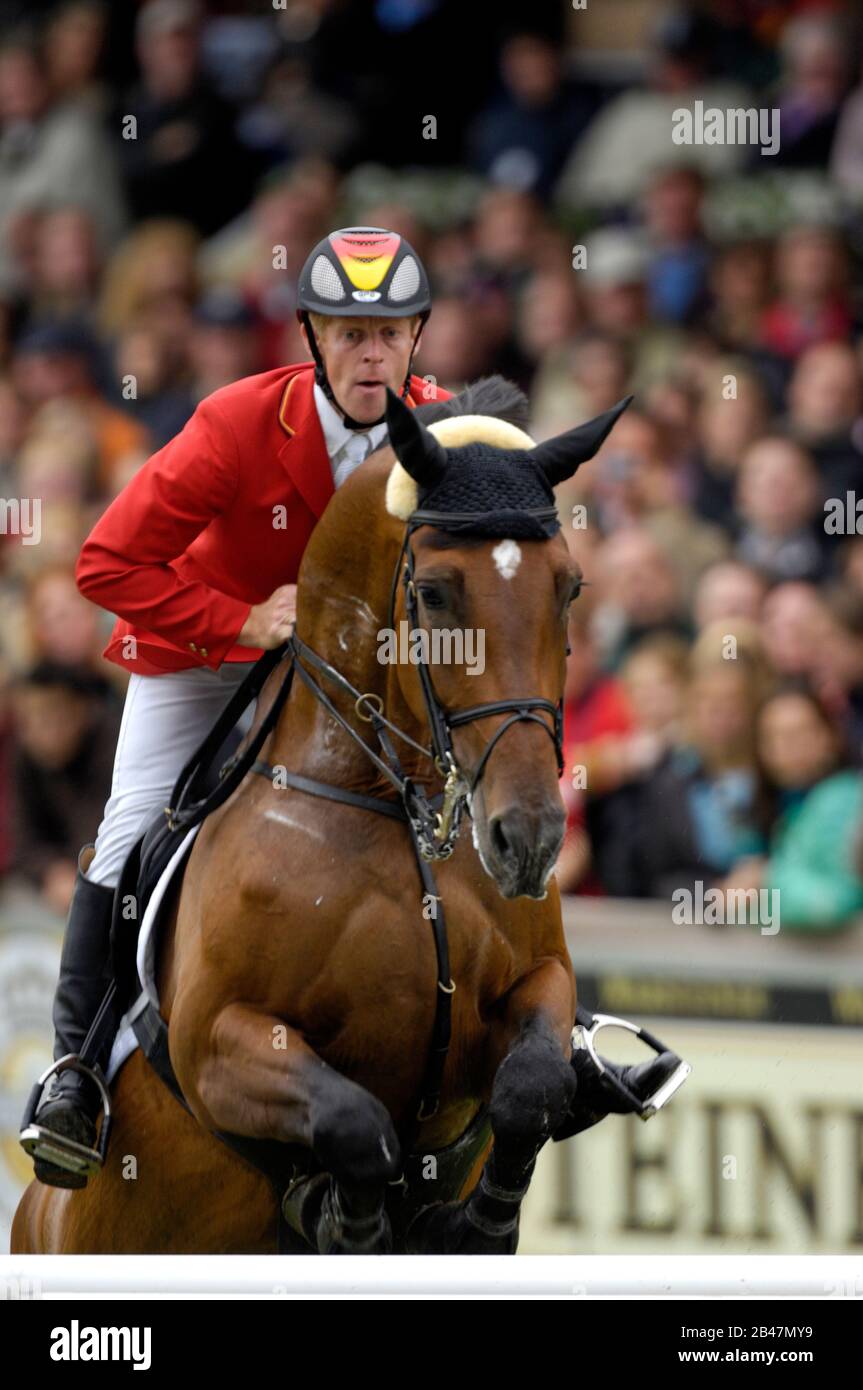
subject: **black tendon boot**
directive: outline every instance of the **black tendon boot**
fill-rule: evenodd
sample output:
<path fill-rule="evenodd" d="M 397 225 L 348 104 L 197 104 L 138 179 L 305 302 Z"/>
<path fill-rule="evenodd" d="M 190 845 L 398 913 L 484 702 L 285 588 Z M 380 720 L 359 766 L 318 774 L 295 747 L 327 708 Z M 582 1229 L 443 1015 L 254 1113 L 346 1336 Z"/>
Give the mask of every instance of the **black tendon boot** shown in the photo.
<path fill-rule="evenodd" d="M 90 882 L 80 868 L 93 857 L 88 846 L 81 855 L 62 948 L 59 979 L 54 1001 L 55 1061 L 69 1054 L 79 1055 L 87 1034 L 111 981 L 110 934 L 114 889 Z M 35 1159 L 35 1177 L 48 1185 L 65 1188 L 84 1188 L 87 1181 L 86 1154 L 73 1149 L 63 1152 L 63 1139 L 93 1151 L 102 1099 L 98 1088 L 89 1077 L 68 1068 L 53 1077 L 51 1087 L 41 1101 L 33 1123 L 22 1130 L 20 1142 Z M 98 1053 L 87 1058 L 90 1065 L 105 1070 L 112 1041 L 109 1037 Z M 60 1138 L 60 1147 L 52 1145 L 51 1135 Z"/>

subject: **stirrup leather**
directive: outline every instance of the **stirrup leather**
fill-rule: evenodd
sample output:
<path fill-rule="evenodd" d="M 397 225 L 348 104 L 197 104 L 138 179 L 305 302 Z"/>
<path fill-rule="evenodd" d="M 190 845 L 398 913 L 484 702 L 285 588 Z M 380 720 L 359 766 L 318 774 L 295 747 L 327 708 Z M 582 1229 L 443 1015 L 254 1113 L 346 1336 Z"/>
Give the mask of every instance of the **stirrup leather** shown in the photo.
<path fill-rule="evenodd" d="M 70 1053 L 55 1062 L 45 1070 L 33 1087 L 23 1118 L 19 1141 L 24 1150 L 34 1158 L 68 1170 L 74 1173 L 88 1176 L 99 1171 L 104 1166 L 112 1121 L 110 1093 L 100 1071 L 92 1068 L 80 1061 L 77 1055 Z M 59 1134 L 35 1121 L 35 1116 L 41 1103 L 46 1085 L 51 1078 L 67 1070 L 72 1070 L 87 1078 L 97 1087 L 102 1101 L 103 1115 L 96 1145 L 92 1148 Z"/>

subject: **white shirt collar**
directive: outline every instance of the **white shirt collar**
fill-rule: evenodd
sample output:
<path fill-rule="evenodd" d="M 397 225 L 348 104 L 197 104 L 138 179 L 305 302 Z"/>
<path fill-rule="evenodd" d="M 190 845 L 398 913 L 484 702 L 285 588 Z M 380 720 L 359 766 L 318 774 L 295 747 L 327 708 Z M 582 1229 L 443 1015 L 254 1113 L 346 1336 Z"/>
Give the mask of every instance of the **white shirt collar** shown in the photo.
<path fill-rule="evenodd" d="M 339 413 L 316 382 L 314 388 L 314 398 L 326 445 L 335 476 L 337 466 L 348 458 L 359 461 L 381 444 L 387 433 L 386 423 L 382 422 L 366 431 L 358 431 L 347 428 Z M 340 476 L 337 483 L 345 480 Z"/>

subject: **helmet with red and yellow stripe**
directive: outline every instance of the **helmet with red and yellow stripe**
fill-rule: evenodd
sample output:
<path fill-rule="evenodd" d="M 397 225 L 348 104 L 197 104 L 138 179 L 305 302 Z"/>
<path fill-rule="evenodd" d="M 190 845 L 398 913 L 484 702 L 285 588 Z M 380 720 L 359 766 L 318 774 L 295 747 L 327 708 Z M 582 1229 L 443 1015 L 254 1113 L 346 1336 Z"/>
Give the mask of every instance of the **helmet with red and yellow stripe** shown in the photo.
<path fill-rule="evenodd" d="M 314 247 L 304 266 L 299 279 L 297 307 L 300 314 L 311 312 L 324 315 L 394 317 L 428 316 L 431 308 L 431 297 L 425 269 L 415 251 L 403 237 L 386 229 L 367 227 L 349 227 L 332 232 Z"/>

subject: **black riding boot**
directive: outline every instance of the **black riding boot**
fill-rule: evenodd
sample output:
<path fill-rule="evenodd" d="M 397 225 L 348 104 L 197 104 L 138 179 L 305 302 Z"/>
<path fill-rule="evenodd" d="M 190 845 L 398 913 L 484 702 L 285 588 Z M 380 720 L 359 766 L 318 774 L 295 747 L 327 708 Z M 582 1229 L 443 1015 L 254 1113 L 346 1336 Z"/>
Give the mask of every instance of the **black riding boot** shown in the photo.
<path fill-rule="evenodd" d="M 114 889 L 90 882 L 80 869 L 82 852 L 63 942 L 59 980 L 54 1000 L 53 1017 L 55 1032 L 54 1061 L 69 1054 L 78 1054 L 111 981 L 110 934 Z M 35 1116 L 35 1125 L 90 1149 L 94 1147 L 101 1104 L 100 1092 L 89 1078 L 69 1068 L 53 1078 L 52 1083 Z M 35 1159 L 35 1177 L 48 1185 L 66 1188 L 85 1188 L 88 1176 L 50 1160 L 50 1144 L 31 1139 L 24 1145 Z M 101 1054 L 88 1058 L 91 1065 L 105 1071 L 112 1041 L 107 1040 Z"/>

